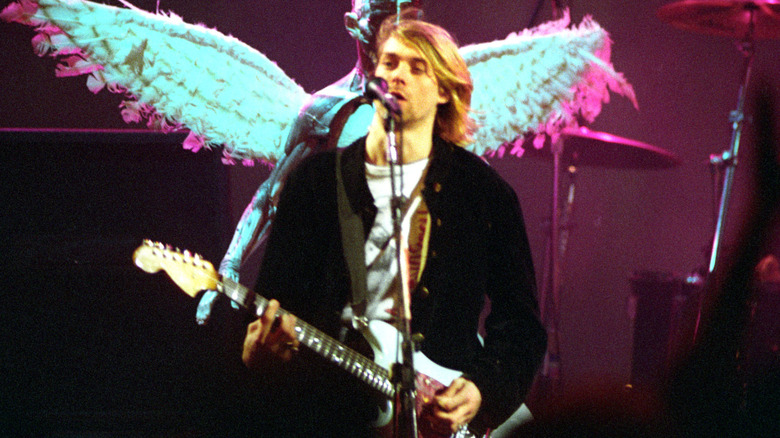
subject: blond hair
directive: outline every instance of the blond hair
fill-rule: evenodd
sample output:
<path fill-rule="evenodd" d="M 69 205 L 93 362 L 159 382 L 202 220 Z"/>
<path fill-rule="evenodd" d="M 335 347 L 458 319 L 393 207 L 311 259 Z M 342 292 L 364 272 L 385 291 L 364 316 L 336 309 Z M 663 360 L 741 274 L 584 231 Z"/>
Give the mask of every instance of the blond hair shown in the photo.
<path fill-rule="evenodd" d="M 458 51 L 458 47 L 453 37 L 444 28 L 416 19 L 403 18 L 399 20 L 394 16 L 384 20 L 377 36 L 377 48 L 381 48 L 389 38 L 394 37 L 405 44 L 415 48 L 426 58 L 432 69 L 441 90 L 449 96 L 449 101 L 438 106 L 434 127 L 434 133 L 444 139 L 460 146 L 470 143 L 477 125 L 470 115 L 470 107 L 473 85 L 468 67 Z"/>

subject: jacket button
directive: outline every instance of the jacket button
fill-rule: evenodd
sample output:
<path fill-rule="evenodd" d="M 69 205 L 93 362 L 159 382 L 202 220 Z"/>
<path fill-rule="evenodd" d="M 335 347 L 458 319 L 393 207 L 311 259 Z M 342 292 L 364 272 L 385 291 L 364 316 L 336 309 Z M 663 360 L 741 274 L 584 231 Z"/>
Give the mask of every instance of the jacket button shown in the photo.
<path fill-rule="evenodd" d="M 441 191 L 442 190 L 442 186 L 441 183 L 437 182 L 434 185 L 434 191 L 437 193 Z"/>
<path fill-rule="evenodd" d="M 415 333 L 411 335 L 411 339 L 413 343 L 415 351 L 420 351 L 421 347 L 421 344 L 424 340 L 424 336 L 420 333 Z M 428 382 L 427 385 L 430 385 L 430 382 Z"/>
<path fill-rule="evenodd" d="M 430 294 L 430 292 L 427 287 L 424 286 L 420 287 L 420 288 L 418 293 L 421 298 L 427 298 Z"/>

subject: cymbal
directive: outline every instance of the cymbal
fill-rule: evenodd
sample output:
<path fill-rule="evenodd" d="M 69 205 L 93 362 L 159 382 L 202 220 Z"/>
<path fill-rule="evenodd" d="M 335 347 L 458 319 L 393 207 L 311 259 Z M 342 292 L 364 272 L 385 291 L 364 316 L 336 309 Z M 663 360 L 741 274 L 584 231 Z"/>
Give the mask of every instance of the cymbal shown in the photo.
<path fill-rule="evenodd" d="M 561 134 L 563 142 L 563 149 L 561 161 L 564 165 L 587 166 L 629 169 L 651 169 L 670 168 L 678 165 L 682 162 L 675 154 L 658 147 L 645 143 L 602 132 L 591 130 L 585 127 L 563 129 Z M 528 145 L 523 147 L 525 156 L 537 158 L 552 159 L 552 152 L 550 146 L 546 145 L 540 149 L 533 148 L 529 139 Z"/>
<path fill-rule="evenodd" d="M 657 15 L 661 20 L 681 29 L 718 36 L 724 36 L 737 38 L 768 39 L 780 38 L 780 0 L 684 0 L 665 5 L 658 9 Z M 754 29 L 750 36 L 751 16 Z"/>

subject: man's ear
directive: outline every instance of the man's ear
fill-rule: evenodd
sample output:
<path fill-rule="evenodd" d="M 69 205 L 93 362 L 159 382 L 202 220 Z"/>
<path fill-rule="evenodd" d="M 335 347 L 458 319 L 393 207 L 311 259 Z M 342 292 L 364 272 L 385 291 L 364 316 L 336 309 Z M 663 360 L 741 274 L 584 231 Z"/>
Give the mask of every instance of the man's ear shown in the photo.
<path fill-rule="evenodd" d="M 443 87 L 439 86 L 438 89 L 438 93 L 439 97 L 438 102 L 440 104 L 445 104 L 450 102 L 451 98 L 451 96 Z"/>
<path fill-rule="evenodd" d="M 347 12 L 344 16 L 344 23 L 347 30 L 350 35 L 353 39 L 360 40 L 361 37 L 357 14 L 353 12 Z"/>

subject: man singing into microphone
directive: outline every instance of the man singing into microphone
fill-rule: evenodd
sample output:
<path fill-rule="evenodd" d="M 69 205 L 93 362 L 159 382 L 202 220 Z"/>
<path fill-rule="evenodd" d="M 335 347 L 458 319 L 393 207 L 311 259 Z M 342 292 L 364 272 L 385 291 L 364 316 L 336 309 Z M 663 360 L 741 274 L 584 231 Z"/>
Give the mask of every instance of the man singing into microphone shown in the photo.
<path fill-rule="evenodd" d="M 404 202 L 400 209 L 405 224 L 401 237 L 409 268 L 407 277 L 411 298 L 411 329 L 420 351 L 437 364 L 463 373 L 448 387 L 427 400 L 418 421 L 418 430 L 447 436 L 465 426 L 482 431 L 500 424 L 518 407 L 528 390 L 545 351 L 546 335 L 538 317 L 534 271 L 520 207 L 513 189 L 478 157 L 460 147 L 468 143 L 476 127 L 468 114 L 472 89 L 470 74 L 451 36 L 442 28 L 414 19 L 390 18 L 383 23 L 377 39 L 378 59 L 375 76 L 386 81 L 388 89 L 375 103 L 375 114 L 367 135 L 343 150 L 322 153 L 309 158 L 291 173 L 283 190 L 258 279 L 258 292 L 273 299 L 263 315 L 249 326 L 244 343 L 243 362 L 261 378 L 276 385 L 263 404 L 277 405 L 276 432 L 288 436 L 371 436 L 372 395 L 342 371 L 326 366 L 300 345 L 295 326 L 297 317 L 339 339 L 359 320 L 381 320 L 394 323 L 401 314 L 399 299 L 401 292 L 391 211 L 392 186 L 403 189 Z M 340 228 L 337 180 L 341 180 L 349 209 L 361 219 L 363 230 L 359 248 L 366 267 L 365 301 L 355 302 Z M 396 183 L 391 185 L 386 117 L 394 117 L 402 169 L 395 169 Z M 486 296 L 493 307 L 485 322 L 485 339 L 478 337 L 479 316 Z M 397 104 L 400 115 L 388 114 L 386 103 Z M 293 315 L 275 316 L 280 304 Z"/>

